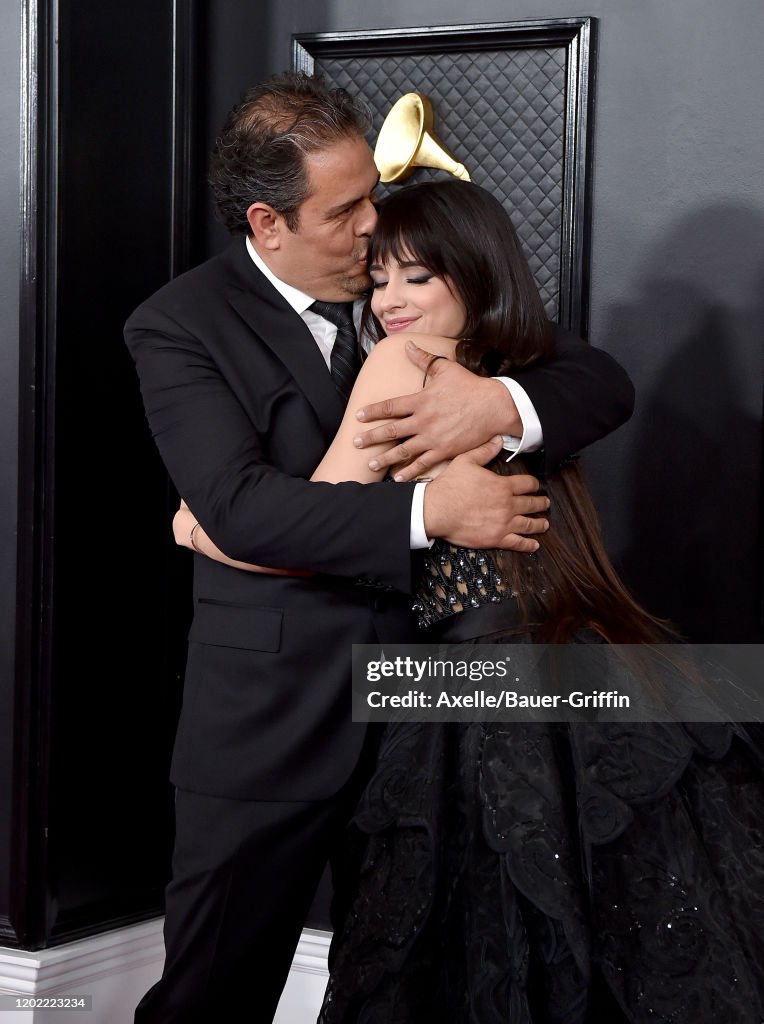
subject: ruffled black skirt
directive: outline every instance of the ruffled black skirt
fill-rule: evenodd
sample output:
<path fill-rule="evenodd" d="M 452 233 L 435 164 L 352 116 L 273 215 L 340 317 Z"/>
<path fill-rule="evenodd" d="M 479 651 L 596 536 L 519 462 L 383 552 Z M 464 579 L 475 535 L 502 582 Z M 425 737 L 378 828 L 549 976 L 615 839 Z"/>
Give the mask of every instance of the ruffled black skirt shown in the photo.
<path fill-rule="evenodd" d="M 495 1024 L 659 1024 L 760 1024 L 764 1019 L 764 780 L 761 758 L 742 729 L 729 725 L 510 723 L 392 724 L 384 733 L 377 768 L 351 823 L 341 875 L 353 890 L 332 946 L 330 978 L 320 1024 Z M 502 636 L 504 643 L 528 638 Z"/>

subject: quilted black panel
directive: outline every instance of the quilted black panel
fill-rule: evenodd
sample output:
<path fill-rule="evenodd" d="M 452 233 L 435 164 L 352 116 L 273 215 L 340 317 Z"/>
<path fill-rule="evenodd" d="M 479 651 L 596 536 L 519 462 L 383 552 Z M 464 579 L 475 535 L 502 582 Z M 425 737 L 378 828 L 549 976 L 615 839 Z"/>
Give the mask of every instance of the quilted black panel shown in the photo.
<path fill-rule="evenodd" d="M 563 211 L 563 171 L 567 48 L 553 45 L 542 48 L 485 50 L 469 52 L 327 56 L 316 55 L 314 68 L 331 84 L 361 95 L 372 111 L 374 140 L 390 107 L 403 93 L 417 91 L 428 95 L 435 111 L 435 132 L 447 148 L 468 168 L 473 181 L 492 192 L 512 215 L 550 318 L 557 319 L 559 306 L 561 230 Z M 422 168 L 408 181 L 443 177 L 445 172 Z"/>

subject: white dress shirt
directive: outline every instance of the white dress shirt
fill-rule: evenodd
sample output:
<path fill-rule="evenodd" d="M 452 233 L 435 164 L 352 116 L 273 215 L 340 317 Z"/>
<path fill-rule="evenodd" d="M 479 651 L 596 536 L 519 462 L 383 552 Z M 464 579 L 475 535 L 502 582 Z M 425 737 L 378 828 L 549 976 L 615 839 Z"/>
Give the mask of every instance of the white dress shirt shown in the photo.
<path fill-rule="evenodd" d="M 332 349 L 337 333 L 337 327 L 309 308 L 314 303 L 314 298 L 276 277 L 259 255 L 247 237 L 246 248 L 255 265 L 303 320 L 310 331 L 329 369 Z M 543 445 L 541 425 L 530 398 L 518 382 L 510 378 L 500 377 L 512 396 L 523 426 L 522 438 L 504 436 L 504 448 L 512 452 L 507 461 L 523 451 L 534 451 Z M 423 482 L 415 485 L 411 513 L 410 545 L 412 550 L 429 547 L 433 542 L 427 538 L 424 526 L 424 491 L 427 485 Z M 364 300 L 357 300 L 354 304 L 354 321 L 358 329 Z M 369 342 L 364 338 L 364 347 L 368 348 Z"/>

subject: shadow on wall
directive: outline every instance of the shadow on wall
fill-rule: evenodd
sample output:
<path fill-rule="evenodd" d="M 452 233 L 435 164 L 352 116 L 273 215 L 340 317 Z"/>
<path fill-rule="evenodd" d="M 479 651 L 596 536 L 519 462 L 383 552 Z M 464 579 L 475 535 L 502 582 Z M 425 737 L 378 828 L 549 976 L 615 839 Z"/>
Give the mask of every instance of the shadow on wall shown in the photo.
<path fill-rule="evenodd" d="M 634 434 L 628 455 L 624 497 L 630 542 L 622 558 L 623 574 L 648 608 L 673 620 L 687 637 L 696 642 L 761 642 L 762 536 L 762 402 L 764 314 L 764 212 L 737 204 L 725 204 L 697 210 L 677 223 L 655 249 L 640 281 L 640 294 L 634 302 L 612 309 L 605 336 L 620 337 L 635 353 L 628 359 L 639 397 Z"/>

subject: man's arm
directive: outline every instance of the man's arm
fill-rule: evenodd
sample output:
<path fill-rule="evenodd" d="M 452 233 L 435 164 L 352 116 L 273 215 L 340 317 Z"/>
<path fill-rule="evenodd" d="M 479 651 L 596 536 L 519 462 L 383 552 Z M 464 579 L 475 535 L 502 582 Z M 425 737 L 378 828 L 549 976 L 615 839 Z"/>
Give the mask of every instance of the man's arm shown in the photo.
<path fill-rule="evenodd" d="M 571 333 L 557 328 L 555 359 L 546 365 L 515 371 L 512 375 L 522 386 L 531 400 L 542 425 L 546 469 L 553 470 L 564 459 L 611 433 L 630 418 L 634 410 L 635 394 L 633 385 L 627 373 L 610 354 L 587 343 Z"/>
<path fill-rule="evenodd" d="M 521 436 L 522 428 L 513 400 L 501 381 L 477 377 L 454 363 L 438 360 L 429 366 L 427 387 L 416 393 L 368 406 L 358 412 L 363 424 L 379 419 L 392 420 L 383 426 L 362 432 L 359 425 L 358 442 L 363 448 L 384 440 L 401 442 L 373 460 L 378 471 L 408 463 L 397 471 L 396 479 L 409 480 L 426 473 L 429 467 L 479 445 L 497 433 Z M 616 429 L 632 415 L 635 391 L 627 374 L 608 353 L 590 346 L 574 336 L 558 329 L 555 359 L 545 365 L 514 371 L 512 376 L 522 385 L 534 406 L 542 426 L 546 467 L 553 470 L 561 460 Z M 409 356 L 424 372 L 430 363 L 431 356 L 412 345 Z"/>
<path fill-rule="evenodd" d="M 400 486 L 310 482 L 287 475 L 267 463 L 266 438 L 258 438 L 252 423 L 203 344 L 164 311 L 144 305 L 128 322 L 125 336 L 138 370 L 148 421 L 171 479 L 217 547 L 236 561 L 376 580 L 403 590 L 411 590 L 409 538 L 413 485 Z M 447 480 L 426 497 L 424 519 L 429 535 L 461 540 L 469 546 L 500 546 L 523 550 L 536 549 L 536 541 L 517 534 L 539 532 L 546 525 L 526 517 L 549 503 L 529 496 L 538 483 L 529 477 L 500 478 L 481 469 L 472 458 L 449 467 Z M 475 472 L 484 473 L 483 488 L 475 485 Z M 488 446 L 480 457 L 488 461 L 494 453 Z M 466 522 L 472 522 L 471 533 L 464 532 Z"/>
<path fill-rule="evenodd" d="M 373 579 L 405 591 L 411 590 L 410 515 L 413 485 L 399 486 L 315 483 L 292 477 L 268 464 L 267 437 L 257 437 L 253 423 L 202 342 L 163 310 L 145 304 L 129 320 L 124 334 L 138 371 L 147 418 L 163 460 L 174 484 L 217 546 L 234 560 L 283 568 L 299 568 L 356 578 Z"/>
<path fill-rule="evenodd" d="M 498 547 L 527 552 L 538 549 L 538 542 L 528 535 L 543 533 L 548 526 L 547 519 L 537 517 L 549 508 L 548 498 L 536 496 L 538 481 L 527 475 L 500 476 L 481 468 L 499 452 L 501 446 L 494 440 L 447 466 L 433 466 L 432 476 L 446 475 L 445 483 L 426 485 L 423 510 L 424 528 L 428 538 L 441 537 L 465 547 Z M 312 480 L 373 482 L 381 477 L 368 466 L 369 454 L 382 455 L 391 444 L 385 441 L 374 449 L 359 450 L 352 442 L 358 426 L 352 410 L 374 402 L 391 389 L 407 391 L 421 384 L 421 373 L 405 354 L 404 339 L 394 335 L 377 343 L 366 360 L 356 380 L 343 421 L 329 449 L 312 476 Z M 454 342 L 448 338 L 428 337 L 421 340 L 444 361 L 453 359 Z"/>

